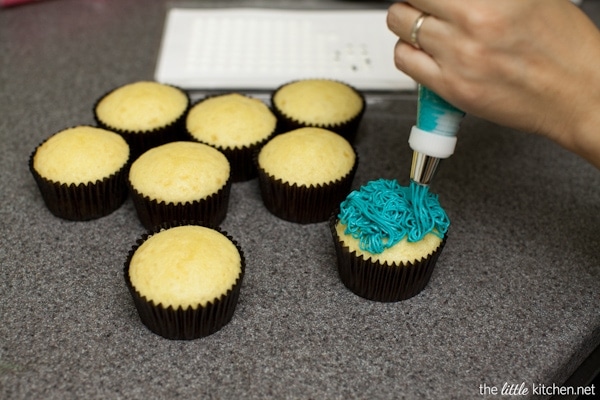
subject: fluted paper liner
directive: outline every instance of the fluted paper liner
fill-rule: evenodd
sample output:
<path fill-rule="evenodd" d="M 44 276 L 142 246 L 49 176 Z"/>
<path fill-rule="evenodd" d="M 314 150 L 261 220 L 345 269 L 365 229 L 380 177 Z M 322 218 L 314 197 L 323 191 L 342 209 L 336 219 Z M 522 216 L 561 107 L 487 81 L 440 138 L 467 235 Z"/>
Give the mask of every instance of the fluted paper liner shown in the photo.
<path fill-rule="evenodd" d="M 258 173 L 253 160 L 254 153 L 258 151 L 275 135 L 275 131 L 263 140 L 249 146 L 238 148 L 229 148 L 217 147 L 226 157 L 230 162 L 232 170 L 232 181 L 237 182 L 246 181 L 257 177 Z"/>
<path fill-rule="evenodd" d="M 349 120 L 333 124 L 318 124 L 310 123 L 293 118 L 285 114 L 282 110 L 278 108 L 274 101 L 274 97 L 278 90 L 285 86 L 298 81 L 291 81 L 280 86 L 272 92 L 270 101 L 272 106 L 272 110 L 277 118 L 277 133 L 283 133 L 304 127 L 314 127 L 326 129 L 335 132 L 342 136 L 351 143 L 353 143 L 361 121 L 366 110 L 366 101 L 363 93 L 345 82 L 337 81 L 349 87 L 361 97 L 363 105 L 359 113 Z"/>
<path fill-rule="evenodd" d="M 356 158 L 353 167 L 344 177 L 330 183 L 306 186 L 307 185 L 290 184 L 267 173 L 258 163 L 258 153 L 254 155 L 258 171 L 258 177 L 261 195 L 265 207 L 274 215 L 287 221 L 305 224 L 327 221 L 332 212 L 346 197 L 350 193 L 353 179 L 357 169 L 359 160 L 358 154 L 354 148 Z"/>
<path fill-rule="evenodd" d="M 187 96 L 187 106 L 181 116 L 167 125 L 149 130 L 141 131 L 135 131 L 118 128 L 110 125 L 99 118 L 96 111 L 99 103 L 107 96 L 121 87 L 115 88 L 107 92 L 96 101 L 93 108 L 93 112 L 94 118 L 98 126 L 104 129 L 112 131 L 121 135 L 130 146 L 131 154 L 131 160 L 133 161 L 147 150 L 170 142 L 186 140 L 185 127 L 185 120 L 191 104 L 191 100 L 189 94 L 184 90 L 178 87 L 171 85 L 167 85 L 178 89 Z"/>
<path fill-rule="evenodd" d="M 126 182 L 130 164 L 129 160 L 114 174 L 97 181 L 77 184 L 69 184 L 52 181 L 40 175 L 33 167 L 33 162 L 37 149 L 45 142 L 41 142 L 31 154 L 29 160 L 29 168 L 36 182 L 46 206 L 53 215 L 66 220 L 81 221 L 96 219 L 108 215 L 120 207 L 126 199 L 128 194 Z"/>
<path fill-rule="evenodd" d="M 128 182 L 130 192 L 139 220 L 146 229 L 152 229 L 162 224 L 189 220 L 200 221 L 202 225 L 213 228 L 218 227 L 225 218 L 227 214 L 231 187 L 231 179 L 229 178 L 223 187 L 216 192 L 205 198 L 191 202 L 179 203 L 166 202 L 153 199 L 139 192 Z"/>
<path fill-rule="evenodd" d="M 430 255 L 426 257 L 407 264 L 402 263 L 394 264 L 381 263 L 370 259 L 366 259 L 342 244 L 335 227 L 338 221 L 338 209 L 331 216 L 329 224 L 336 252 L 338 273 L 341 280 L 346 287 L 358 296 L 371 300 L 383 302 L 394 302 L 408 299 L 418 294 L 427 286 L 439 257 L 445 245 L 447 238 L 447 233 L 438 248 Z"/>
<path fill-rule="evenodd" d="M 225 235 L 236 247 L 241 257 L 241 271 L 233 286 L 224 294 L 203 306 L 181 308 L 165 307 L 161 304 L 156 304 L 139 293 L 132 285 L 129 275 L 130 262 L 135 252 L 149 237 L 163 229 L 184 225 L 196 224 L 182 221 L 181 223 L 169 224 L 163 224 L 162 227 L 148 232 L 141 237 L 128 253 L 124 268 L 124 276 L 126 284 L 130 292 L 142 323 L 151 331 L 165 338 L 175 340 L 192 340 L 208 336 L 218 331 L 230 322 L 234 314 L 237 304 L 245 270 L 245 258 L 242 250 L 236 241 L 225 232 L 215 228 L 219 232 Z"/>

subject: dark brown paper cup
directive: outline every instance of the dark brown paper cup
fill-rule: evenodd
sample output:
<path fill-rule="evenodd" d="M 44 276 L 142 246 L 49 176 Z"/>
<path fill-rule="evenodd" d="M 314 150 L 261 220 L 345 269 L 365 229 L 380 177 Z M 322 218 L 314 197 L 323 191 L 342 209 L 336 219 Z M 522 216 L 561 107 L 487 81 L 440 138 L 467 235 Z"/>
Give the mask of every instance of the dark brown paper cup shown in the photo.
<path fill-rule="evenodd" d="M 280 218 L 292 222 L 306 224 L 327 221 L 332 212 L 346 197 L 351 190 L 352 182 L 358 166 L 358 154 L 355 149 L 356 160 L 353 167 L 347 175 L 336 181 L 327 184 L 307 186 L 287 183 L 270 175 L 258 165 L 258 154 L 254 155 L 258 171 L 258 177 L 262 200 L 265 206 L 271 213 Z"/>
<path fill-rule="evenodd" d="M 347 247 L 342 245 L 335 228 L 338 221 L 337 210 L 331 216 L 329 224 L 336 252 L 339 277 L 346 287 L 358 296 L 371 300 L 383 302 L 394 302 L 408 299 L 420 293 L 428 284 L 438 259 L 445 245 L 447 238 L 447 233 L 438 248 L 428 257 L 406 264 L 402 263 L 390 265 L 369 259 L 365 260 L 363 256 L 352 251 Z"/>
<path fill-rule="evenodd" d="M 363 105 L 362 108 L 358 114 L 349 120 L 334 124 L 315 124 L 306 122 L 301 120 L 295 119 L 285 114 L 282 110 L 278 108 L 274 101 L 274 97 L 278 90 L 289 84 L 297 82 L 298 81 L 292 81 L 279 86 L 271 95 L 271 103 L 273 112 L 277 118 L 277 133 L 283 133 L 304 127 L 316 127 L 326 129 L 335 132 L 342 136 L 351 143 L 354 143 L 354 140 L 362 119 L 366 110 L 366 101 L 363 93 L 351 86 L 343 82 L 342 83 L 349 87 L 361 97 Z"/>
<path fill-rule="evenodd" d="M 241 257 L 241 272 L 232 288 L 218 298 L 203 307 L 199 305 L 195 308 L 189 307 L 184 310 L 181 306 L 176 309 L 170 306 L 166 308 L 161 304 L 156 304 L 140 294 L 132 285 L 129 275 L 129 268 L 131 260 L 136 250 L 153 234 L 159 232 L 159 228 L 143 235 L 132 248 L 127 257 L 124 268 L 124 276 L 126 284 L 130 292 L 142 323 L 151 331 L 165 338 L 175 340 L 190 340 L 208 336 L 218 331 L 231 321 L 237 304 L 245 270 L 245 259 L 242 250 L 237 243 L 223 231 L 218 230 L 229 238 L 236 247 Z M 161 228 L 166 228 L 190 224 L 185 222 L 178 224 L 164 224 Z"/>
<path fill-rule="evenodd" d="M 163 201 L 158 201 L 140 193 L 129 184 L 129 189 L 139 220 L 146 229 L 152 229 L 166 223 L 174 223 L 180 221 L 199 221 L 202 225 L 213 228 L 218 227 L 225 218 L 227 214 L 231 187 L 231 179 L 228 179 L 225 185 L 217 192 L 203 199 L 195 201 L 183 203 L 167 203 Z"/>
<path fill-rule="evenodd" d="M 29 160 L 29 168 L 36 182 L 46 206 L 53 215 L 67 220 L 82 221 L 96 219 L 108 215 L 120 207 L 126 199 L 128 194 L 126 182 L 130 164 L 128 160 L 119 171 L 99 181 L 76 184 L 66 184 L 49 180 L 41 176 L 33 167 L 33 159 L 41 143 L 31 154 Z"/>

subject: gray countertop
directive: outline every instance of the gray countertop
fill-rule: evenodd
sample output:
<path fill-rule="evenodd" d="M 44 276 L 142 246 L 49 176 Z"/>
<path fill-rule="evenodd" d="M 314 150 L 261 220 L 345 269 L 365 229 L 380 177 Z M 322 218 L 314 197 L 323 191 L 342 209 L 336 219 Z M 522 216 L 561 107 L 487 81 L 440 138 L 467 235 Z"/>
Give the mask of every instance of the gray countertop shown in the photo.
<path fill-rule="evenodd" d="M 47 211 L 26 163 L 36 145 L 57 130 L 79 124 L 93 124 L 92 103 L 107 90 L 125 83 L 153 77 L 167 4 L 161 1 L 123 0 L 53 0 L 0 11 L 0 392 L 1 399 L 150 398 L 340 399 L 355 398 L 459 399 L 482 398 L 479 388 L 525 383 L 531 397 L 533 385 L 561 385 L 600 342 L 600 172 L 595 168 L 546 139 L 509 130 L 469 116 L 464 121 L 455 155 L 443 163 L 433 186 L 452 222 L 449 240 L 428 286 L 417 297 L 399 303 L 383 304 L 358 298 L 344 287 L 337 275 L 334 250 L 326 223 L 300 225 L 282 221 L 268 213 L 262 204 L 256 180 L 233 184 L 228 215 L 222 226 L 243 247 L 247 260 L 247 270 L 234 318 L 220 332 L 196 341 L 168 341 L 142 326 L 124 282 L 122 268 L 128 251 L 143 231 L 130 200 L 109 216 L 89 222 L 71 222 L 58 219 Z M 415 117 L 415 96 L 410 94 L 387 96 L 367 94 L 369 104 L 356 142 L 361 161 L 354 182 L 355 189 L 373 178 L 394 178 L 407 185 L 411 154 L 406 141 Z M 600 3 L 588 1 L 581 7 L 599 23 Z"/>

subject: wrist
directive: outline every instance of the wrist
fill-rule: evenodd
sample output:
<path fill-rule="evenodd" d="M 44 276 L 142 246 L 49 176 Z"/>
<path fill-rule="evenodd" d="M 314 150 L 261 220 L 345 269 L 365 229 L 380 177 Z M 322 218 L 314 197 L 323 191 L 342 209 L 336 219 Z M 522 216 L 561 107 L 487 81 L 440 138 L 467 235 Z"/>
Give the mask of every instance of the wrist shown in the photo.
<path fill-rule="evenodd" d="M 597 67 L 597 62 L 600 58 L 600 50 L 588 55 L 588 59 L 581 58 L 577 68 L 569 73 L 571 77 L 554 95 L 549 97 L 550 101 L 545 118 L 546 125 L 542 132 L 568 150 L 582 157 L 600 169 L 600 89 L 600 71 Z M 600 49 L 600 36 L 596 31 L 596 44 L 595 48 Z"/>
<path fill-rule="evenodd" d="M 590 112 L 584 114 L 582 118 L 574 124 L 571 136 L 570 150 L 579 155 L 600 169 L 600 100 Z"/>
<path fill-rule="evenodd" d="M 567 86 L 563 92 L 562 108 L 556 115 L 562 114 L 563 124 L 556 125 L 563 131 L 554 131 L 555 137 L 559 143 L 569 150 L 579 155 L 600 169 L 600 70 L 597 63 L 600 59 L 600 31 L 588 18 L 582 19 L 581 23 L 577 25 L 580 30 L 578 34 L 579 40 L 578 53 L 572 64 L 572 71 L 568 74 L 569 78 Z M 579 13 L 580 9 L 574 8 Z"/>
<path fill-rule="evenodd" d="M 584 96 L 578 94 L 578 97 L 585 97 L 585 101 L 571 101 L 569 105 L 563 104 L 562 112 L 558 112 L 554 113 L 554 117 L 547 120 L 551 125 L 540 132 L 554 141 L 561 146 L 585 159 L 593 165 L 600 169 L 600 96 L 596 99 L 586 93 Z"/>

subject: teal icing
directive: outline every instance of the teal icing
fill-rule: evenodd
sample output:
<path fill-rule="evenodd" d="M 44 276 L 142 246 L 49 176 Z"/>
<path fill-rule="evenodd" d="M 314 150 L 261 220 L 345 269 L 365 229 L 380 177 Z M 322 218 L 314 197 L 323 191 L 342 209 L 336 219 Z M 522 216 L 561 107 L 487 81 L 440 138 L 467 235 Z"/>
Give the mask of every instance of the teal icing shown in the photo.
<path fill-rule="evenodd" d="M 417 118 L 417 128 L 421 129 L 428 132 L 434 132 L 441 135 L 450 136 L 455 136 L 457 132 L 459 124 L 464 116 L 464 112 L 458 109 L 443 99 L 425 86 L 419 85 L 418 94 L 419 99 L 418 103 Z"/>
<path fill-rule="evenodd" d="M 391 247 L 406 237 L 409 242 L 418 242 L 428 233 L 432 233 L 441 238 L 447 232 L 450 222 L 446 213 L 439 203 L 438 196 L 430 192 L 427 186 L 420 185 L 411 180 L 410 186 L 402 186 L 395 180 L 379 179 L 368 183 L 357 190 L 351 192 L 345 200 L 341 203 L 338 217 L 341 223 L 346 225 L 345 232 L 358 240 L 360 249 L 374 254 L 378 254 Z"/>

